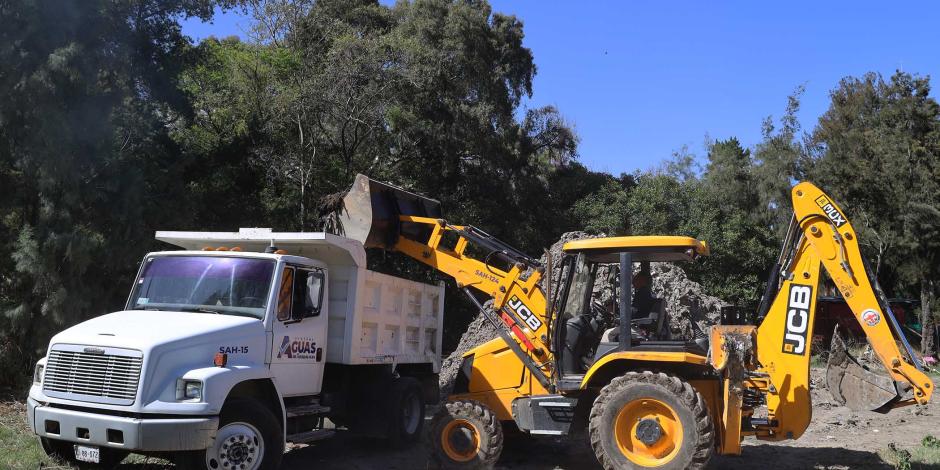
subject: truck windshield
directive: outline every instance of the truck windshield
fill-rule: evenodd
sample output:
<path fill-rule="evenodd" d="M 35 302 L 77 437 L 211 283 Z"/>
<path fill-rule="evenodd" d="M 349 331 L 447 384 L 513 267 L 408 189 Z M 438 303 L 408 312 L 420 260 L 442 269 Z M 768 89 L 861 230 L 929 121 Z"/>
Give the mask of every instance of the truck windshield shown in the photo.
<path fill-rule="evenodd" d="M 161 310 L 225 314 L 263 318 L 267 304 L 275 265 L 273 260 L 232 257 L 204 256 L 159 256 L 147 258 L 129 304 L 129 310 Z"/>

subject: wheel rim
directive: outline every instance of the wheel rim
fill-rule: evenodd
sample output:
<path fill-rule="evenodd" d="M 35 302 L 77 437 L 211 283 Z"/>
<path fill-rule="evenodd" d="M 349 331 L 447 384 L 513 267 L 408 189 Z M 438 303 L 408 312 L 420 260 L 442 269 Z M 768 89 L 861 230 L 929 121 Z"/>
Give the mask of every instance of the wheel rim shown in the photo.
<path fill-rule="evenodd" d="M 206 452 L 206 464 L 209 469 L 230 470 L 255 470 L 260 467 L 264 454 L 264 443 L 262 435 L 253 425 L 243 422 L 233 422 L 220 428 L 213 444 Z"/>
<path fill-rule="evenodd" d="M 451 459 L 457 462 L 466 462 L 475 458 L 480 449 L 480 443 L 479 432 L 475 425 L 464 419 L 456 419 L 448 423 L 441 432 L 441 444 L 446 455 Z"/>
<path fill-rule="evenodd" d="M 641 466 L 652 467 L 663 465 L 673 460 L 680 450 L 683 440 L 683 429 L 677 414 L 672 407 L 658 400 L 643 398 L 626 403 L 618 412 L 614 425 L 615 440 L 621 452 L 631 461 Z"/>
<path fill-rule="evenodd" d="M 411 435 L 416 433 L 420 423 L 421 417 L 421 403 L 420 399 L 417 395 L 412 393 L 406 397 L 402 414 L 403 424 L 403 428 L 406 434 Z"/>

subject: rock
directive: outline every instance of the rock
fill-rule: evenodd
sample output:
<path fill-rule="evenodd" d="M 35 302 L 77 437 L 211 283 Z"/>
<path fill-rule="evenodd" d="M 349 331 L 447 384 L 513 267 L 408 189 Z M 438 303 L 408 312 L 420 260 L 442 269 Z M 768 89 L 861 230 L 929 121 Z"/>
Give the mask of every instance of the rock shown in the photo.
<path fill-rule="evenodd" d="M 655 296 L 663 299 L 673 339 L 690 339 L 698 333 L 707 333 L 708 327 L 719 323 L 721 307 L 730 305 L 716 297 L 707 295 L 701 285 L 689 279 L 678 263 L 652 263 L 650 268 L 653 279 L 652 289 Z"/>

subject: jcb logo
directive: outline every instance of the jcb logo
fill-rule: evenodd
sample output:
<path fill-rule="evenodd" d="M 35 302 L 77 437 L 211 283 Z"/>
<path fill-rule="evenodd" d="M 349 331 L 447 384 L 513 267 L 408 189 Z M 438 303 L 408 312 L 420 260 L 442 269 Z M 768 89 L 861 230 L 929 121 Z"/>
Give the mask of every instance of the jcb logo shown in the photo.
<path fill-rule="evenodd" d="M 812 299 L 812 287 L 807 285 L 791 284 L 789 294 L 785 328 L 785 335 L 783 345 L 783 352 L 796 355 L 804 355 L 806 348 L 807 333 L 809 325 L 809 311 Z"/>
<path fill-rule="evenodd" d="M 821 196 L 815 200 L 817 204 L 834 224 L 838 229 L 847 222 L 845 218 L 825 196 Z"/>
<path fill-rule="evenodd" d="M 538 330 L 542 325 L 542 323 L 536 315 L 532 313 L 530 309 L 516 296 L 512 296 L 507 304 L 532 330 Z"/>

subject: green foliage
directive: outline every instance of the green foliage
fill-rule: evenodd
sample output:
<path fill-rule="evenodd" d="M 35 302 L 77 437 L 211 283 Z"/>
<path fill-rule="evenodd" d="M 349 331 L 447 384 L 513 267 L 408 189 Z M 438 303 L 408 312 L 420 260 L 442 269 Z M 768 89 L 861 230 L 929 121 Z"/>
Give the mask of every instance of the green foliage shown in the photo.
<path fill-rule="evenodd" d="M 626 234 L 628 221 L 629 186 L 625 187 L 624 183 L 632 184 L 632 178 L 622 177 L 621 181 L 611 178 L 605 182 L 594 192 L 576 202 L 573 208 L 573 214 L 579 220 L 584 231 L 594 234 L 604 234 L 612 236 Z"/>
<path fill-rule="evenodd" d="M 940 440 L 935 437 L 931 435 L 927 435 L 922 439 L 921 444 L 922 446 L 927 448 L 940 449 Z"/>
<path fill-rule="evenodd" d="M 653 171 L 615 176 L 587 169 L 577 161 L 578 137 L 556 107 L 522 108 L 537 72 L 531 51 L 523 46 L 524 26 L 516 17 L 493 12 L 486 2 L 421 0 L 386 6 L 371 0 L 246 0 L 239 3 L 254 15 L 253 41 L 210 38 L 194 46 L 180 33 L 180 17 L 209 18 L 215 6 L 232 7 L 231 0 L 12 1 L 0 5 L 0 91 L 0 337 L 0 381 L 26 376 L 53 332 L 89 317 L 120 308 L 140 256 L 153 246 L 154 229 L 231 230 L 241 226 L 270 226 L 280 230 L 316 230 L 322 223 L 315 208 L 324 197 L 346 189 L 358 172 L 440 199 L 450 220 L 476 225 L 536 256 L 563 232 L 580 229 L 611 234 L 681 234 L 708 240 L 713 255 L 686 268 L 712 293 L 741 304 L 755 301 L 790 215 L 789 190 L 794 181 L 810 177 L 844 204 L 888 294 L 920 292 L 924 299 L 934 299 L 940 267 L 940 107 L 930 96 L 929 79 L 898 73 L 887 82 L 877 75 L 844 79 L 832 94 L 832 106 L 805 139 L 796 118 L 802 87 L 795 90 L 780 121 L 764 120 L 764 139 L 750 151 L 733 138 L 711 143 L 704 168 L 685 147 Z M 407 260 L 377 254 L 369 259 L 373 268 L 429 279 L 438 275 Z M 472 313 L 466 304 L 449 305 L 448 336 L 457 337 Z"/>
<path fill-rule="evenodd" d="M 45 346 L 51 332 L 113 307 L 125 290 L 113 280 L 131 275 L 141 247 L 149 246 L 154 225 L 164 225 L 175 208 L 165 202 L 179 199 L 183 189 L 177 163 L 178 147 L 167 137 L 165 127 L 188 115 L 187 99 L 177 85 L 177 74 L 190 64 L 190 46 L 179 30 L 178 19 L 182 16 L 210 17 L 215 2 L 190 0 L 166 1 L 77 1 L 55 2 L 16 0 L 0 5 L 0 60 L 5 64 L 0 71 L 0 178 L 5 192 L 0 200 L 0 327 L 3 364 L 18 373 L 3 369 L 5 379 L 22 377 Z"/>
<path fill-rule="evenodd" d="M 599 232 L 645 235 L 685 235 L 708 241 L 712 254 L 699 262 L 685 266 L 691 276 L 712 293 L 732 302 L 750 304 L 755 302 L 778 243 L 765 221 L 765 214 L 759 210 L 761 198 L 758 191 L 757 170 L 749 153 L 735 138 L 713 143 L 710 147 L 708 165 L 700 177 L 694 169 L 694 158 L 686 152 L 678 152 L 671 163 L 656 171 L 635 176 L 635 187 L 608 182 L 597 191 L 576 204 L 586 229 Z"/>

